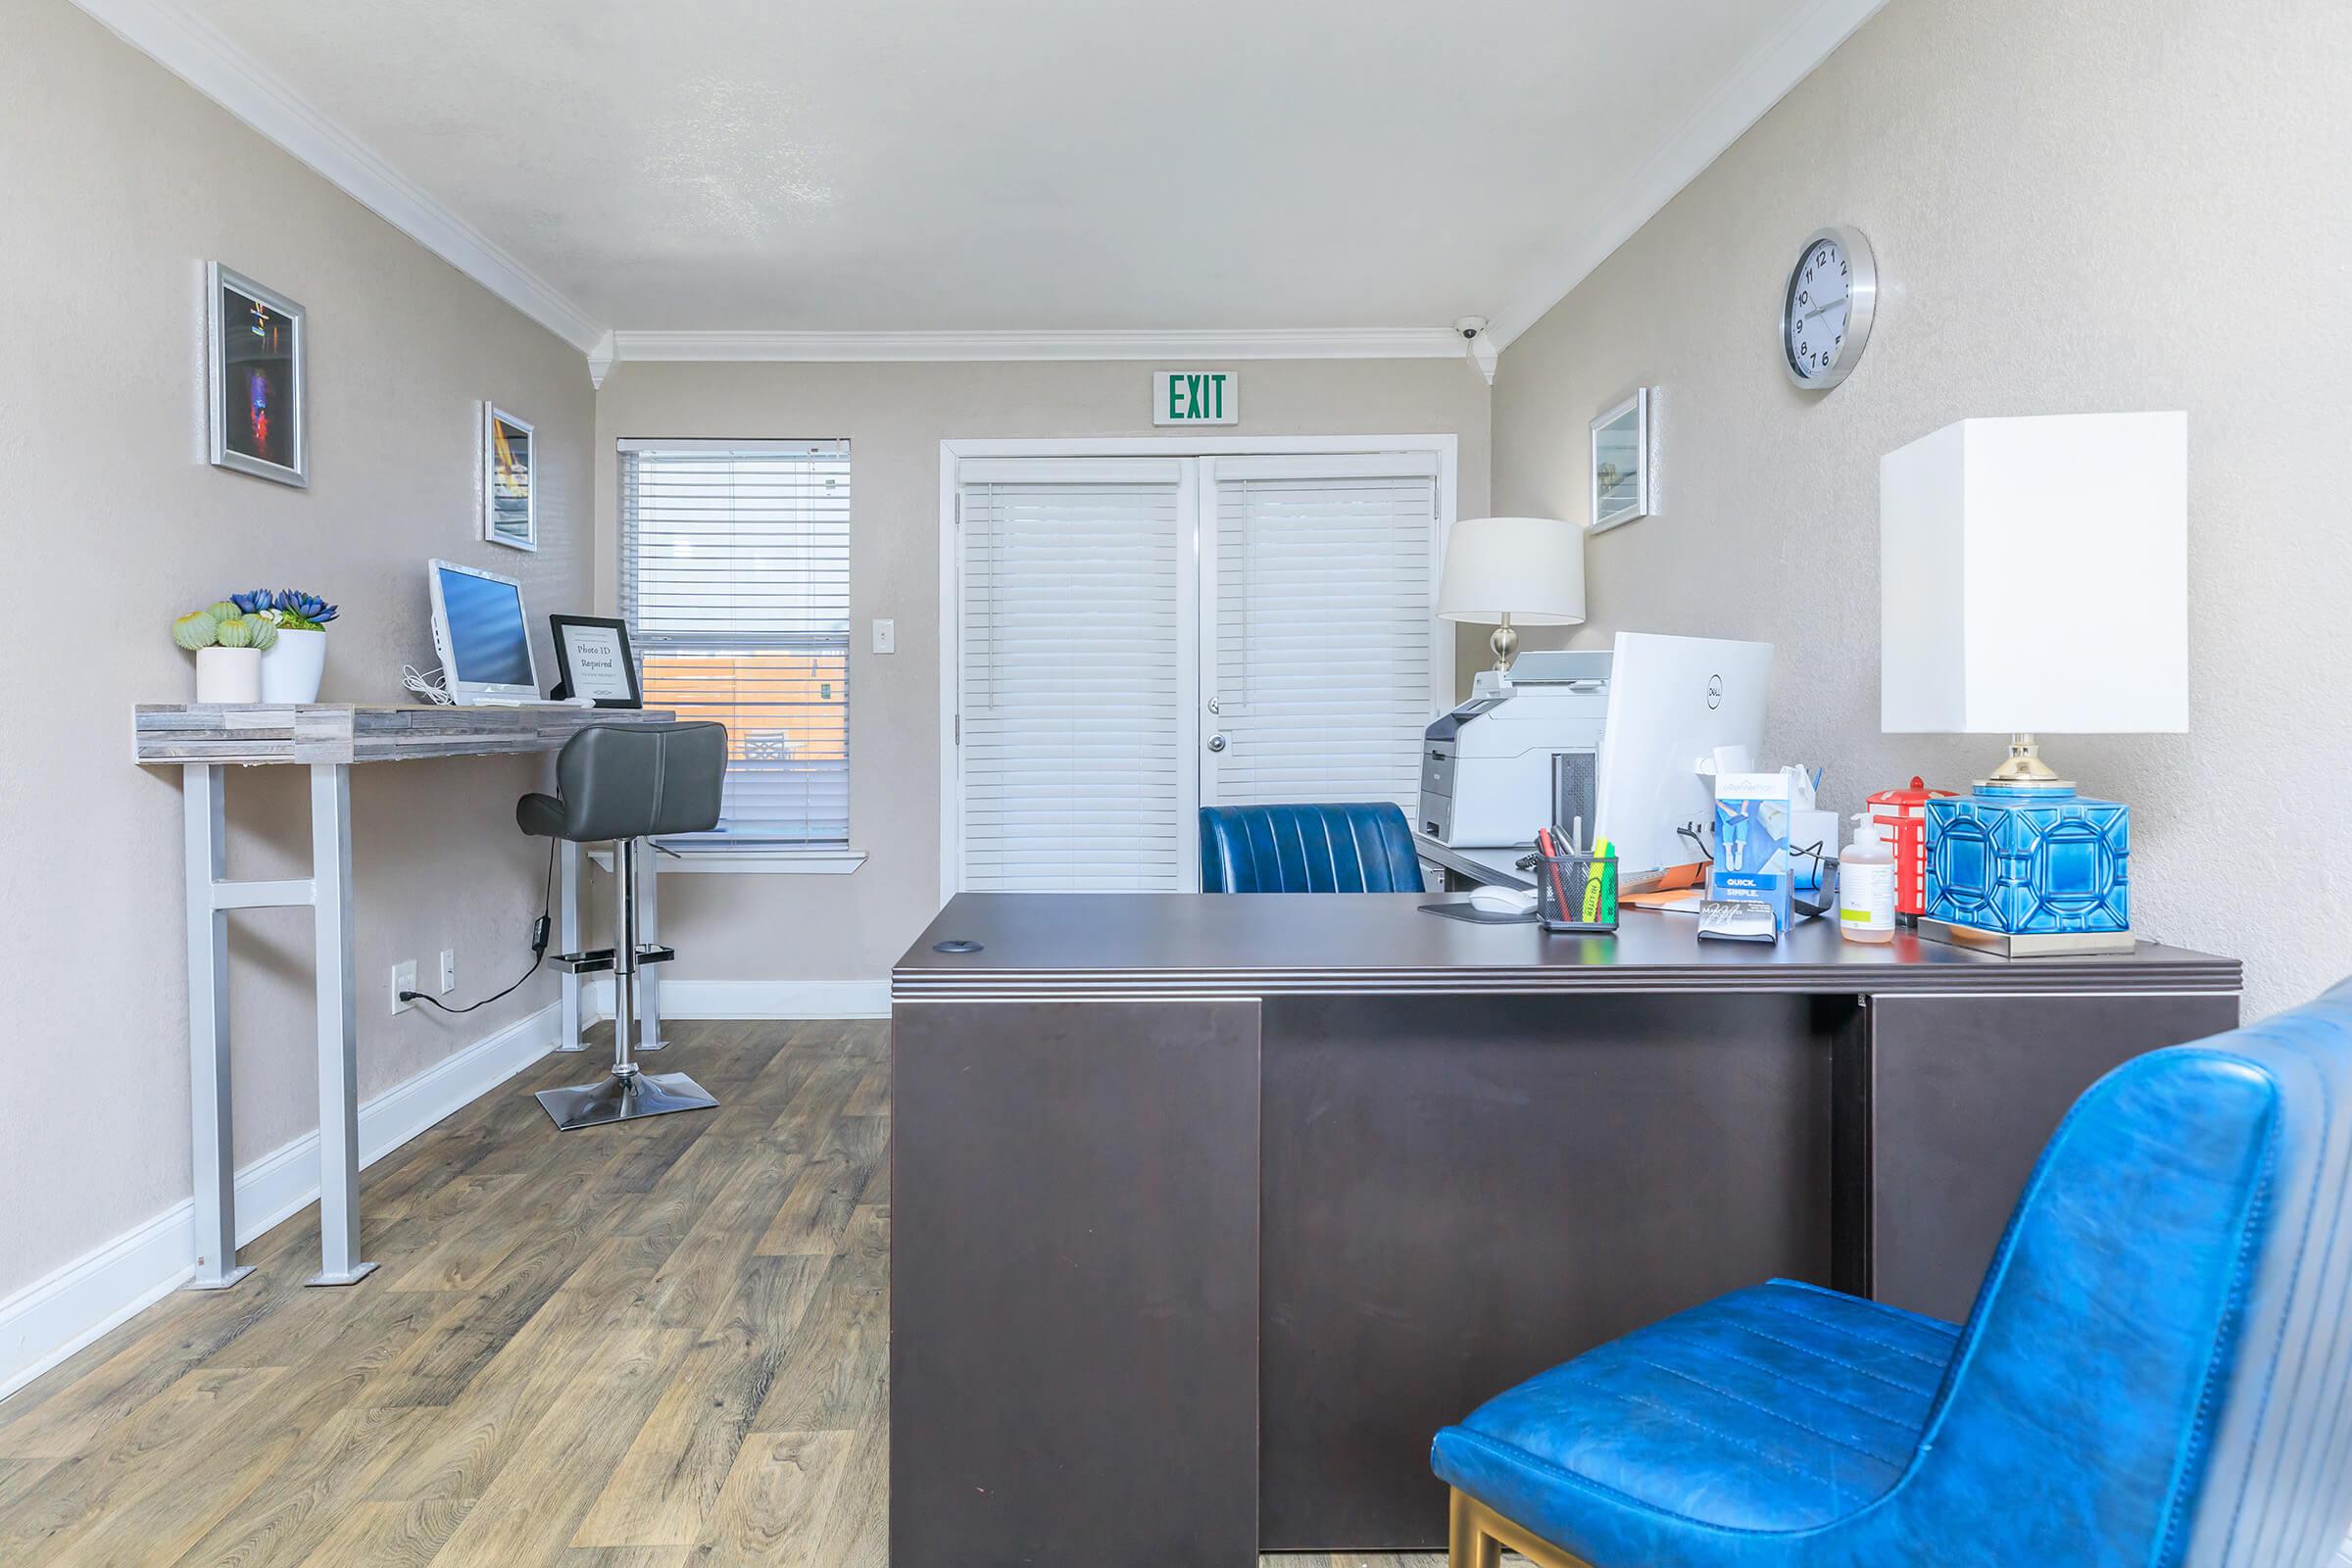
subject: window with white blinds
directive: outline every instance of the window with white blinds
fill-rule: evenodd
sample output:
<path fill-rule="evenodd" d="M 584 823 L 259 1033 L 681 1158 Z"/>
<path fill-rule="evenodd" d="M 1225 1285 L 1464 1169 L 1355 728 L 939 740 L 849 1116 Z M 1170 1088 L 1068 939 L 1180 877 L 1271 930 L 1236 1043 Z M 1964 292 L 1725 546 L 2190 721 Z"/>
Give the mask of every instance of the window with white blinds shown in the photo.
<path fill-rule="evenodd" d="M 1219 804 L 1395 802 L 1415 813 L 1425 729 L 1433 708 L 1434 594 L 1439 546 L 1437 459 L 1410 453 L 1376 456 L 1213 460 L 1213 540 L 1204 540 L 1204 596 L 1214 618 L 1202 699 L 1215 705 L 1211 723 L 1227 744 L 1210 755 L 1204 798 Z"/>
<path fill-rule="evenodd" d="M 964 460 L 958 469 L 960 887 L 999 891 L 1180 890 L 1197 874 L 1197 777 L 1187 736 L 1196 690 L 1192 496 L 1185 466 L 1174 460 Z"/>
<path fill-rule="evenodd" d="M 713 844 L 839 846 L 848 844 L 848 682 L 851 466 L 848 441 L 623 441 L 619 453 L 620 597 L 648 706 L 675 709 L 682 718 L 725 723 L 731 740 L 722 819 Z"/>

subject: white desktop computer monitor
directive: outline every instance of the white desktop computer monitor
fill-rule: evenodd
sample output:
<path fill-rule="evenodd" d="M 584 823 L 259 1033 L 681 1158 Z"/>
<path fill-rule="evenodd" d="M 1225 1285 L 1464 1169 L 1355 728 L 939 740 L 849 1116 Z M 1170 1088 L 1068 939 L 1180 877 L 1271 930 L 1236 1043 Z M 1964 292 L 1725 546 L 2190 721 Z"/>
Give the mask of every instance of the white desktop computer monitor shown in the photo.
<path fill-rule="evenodd" d="M 533 704 L 542 701 L 519 582 L 514 579 L 437 559 L 428 563 L 433 635 L 447 689 L 459 706 Z"/>
<path fill-rule="evenodd" d="M 1619 858 L 1621 890 L 1639 891 L 1658 885 L 1667 869 L 1704 859 L 1714 818 L 1714 778 L 1700 770 L 1723 748 L 1742 748 L 1751 760 L 1760 754 L 1773 649 L 1770 644 L 1622 632 L 1616 636 L 1594 805 L 1597 835 L 1610 839 Z M 1683 835 L 1686 826 L 1702 835 L 1696 843 Z"/>

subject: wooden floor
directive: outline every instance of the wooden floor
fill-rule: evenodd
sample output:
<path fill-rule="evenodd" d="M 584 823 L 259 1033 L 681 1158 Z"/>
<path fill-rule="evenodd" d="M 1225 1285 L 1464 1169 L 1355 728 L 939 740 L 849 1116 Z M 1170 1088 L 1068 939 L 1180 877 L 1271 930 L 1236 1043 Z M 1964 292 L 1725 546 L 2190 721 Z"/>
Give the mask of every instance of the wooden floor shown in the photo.
<path fill-rule="evenodd" d="M 887 1028 L 879 1022 L 678 1024 L 657 1069 L 692 1071 L 723 1108 L 558 1135 L 526 1091 L 592 1078 L 596 1057 L 554 1056 L 366 1172 L 364 1254 L 382 1268 L 350 1290 L 303 1289 L 317 1258 L 316 1213 L 281 1226 L 242 1253 L 258 1272 L 232 1292 L 175 1294 L 0 1404 L 0 1565 L 359 1565 L 644 1568 L 742 1563 L 884 1568 L 889 1128 Z M 1350 1553 L 1268 1558 L 1289 1568 L 1435 1568 L 1444 1558 Z"/>

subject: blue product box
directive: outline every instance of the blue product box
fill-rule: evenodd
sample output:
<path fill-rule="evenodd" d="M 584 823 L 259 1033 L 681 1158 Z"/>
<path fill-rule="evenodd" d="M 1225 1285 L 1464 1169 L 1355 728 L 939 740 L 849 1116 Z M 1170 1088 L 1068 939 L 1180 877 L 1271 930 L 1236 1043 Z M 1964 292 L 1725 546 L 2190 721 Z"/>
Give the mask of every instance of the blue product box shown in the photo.
<path fill-rule="evenodd" d="M 1969 796 L 1926 802 L 1926 918 L 2008 935 L 2129 932 L 2129 808 L 2121 803 L 2080 796 L 2071 790 L 2021 790 L 1980 786 Z"/>
<path fill-rule="evenodd" d="M 1713 900 L 1752 900 L 1769 905 L 1774 912 L 1776 934 L 1789 928 L 1791 892 L 1789 785 L 1785 773 L 1719 775 L 1716 791 L 1715 856 L 1708 879 L 1708 897 Z"/>

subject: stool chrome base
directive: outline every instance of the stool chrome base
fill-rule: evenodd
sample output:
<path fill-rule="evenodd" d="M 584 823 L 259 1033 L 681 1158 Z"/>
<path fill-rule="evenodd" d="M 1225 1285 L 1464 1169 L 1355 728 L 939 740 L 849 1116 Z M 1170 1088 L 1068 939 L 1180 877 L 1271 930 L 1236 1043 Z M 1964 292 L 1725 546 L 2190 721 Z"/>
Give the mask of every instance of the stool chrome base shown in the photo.
<path fill-rule="evenodd" d="M 562 1131 L 681 1111 L 716 1108 L 718 1102 L 686 1073 L 645 1074 L 612 1074 L 596 1084 L 541 1091 L 534 1096 Z"/>

